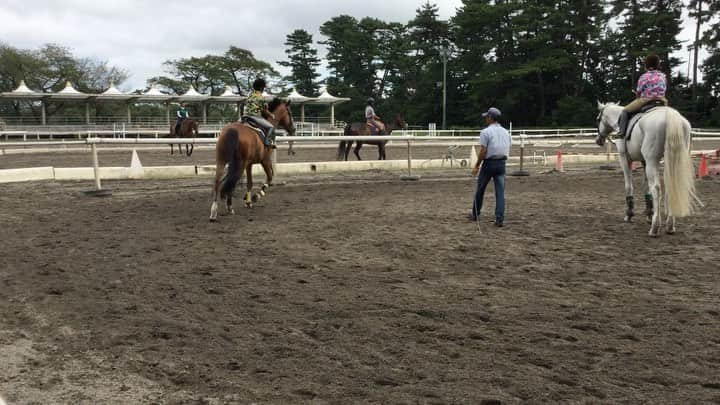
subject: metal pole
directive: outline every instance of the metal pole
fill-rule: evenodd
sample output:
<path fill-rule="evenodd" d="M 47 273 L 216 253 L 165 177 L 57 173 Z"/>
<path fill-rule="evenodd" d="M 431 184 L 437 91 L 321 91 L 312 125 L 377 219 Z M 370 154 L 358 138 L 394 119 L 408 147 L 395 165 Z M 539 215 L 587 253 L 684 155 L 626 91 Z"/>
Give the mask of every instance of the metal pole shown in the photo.
<path fill-rule="evenodd" d="M 101 190 L 101 183 L 99 169 L 99 163 L 96 144 L 92 142 L 91 147 L 91 148 L 93 163 L 94 174 L 96 190 Z"/>
<path fill-rule="evenodd" d="M 447 95 L 446 86 L 446 81 L 447 59 L 447 55 L 443 51 L 443 98 L 442 102 L 443 106 L 442 125 L 442 130 L 446 130 L 446 99 Z"/>
<path fill-rule="evenodd" d="M 46 118 L 46 108 L 45 101 L 43 100 L 41 100 L 41 122 L 44 127 L 47 123 Z"/>
<path fill-rule="evenodd" d="M 89 125 L 90 123 L 90 108 L 89 101 L 86 101 L 85 106 L 86 124 Z"/>
<path fill-rule="evenodd" d="M 408 177 L 412 177 L 412 163 L 411 146 L 411 142 L 409 139 L 407 142 L 408 166 Z"/>

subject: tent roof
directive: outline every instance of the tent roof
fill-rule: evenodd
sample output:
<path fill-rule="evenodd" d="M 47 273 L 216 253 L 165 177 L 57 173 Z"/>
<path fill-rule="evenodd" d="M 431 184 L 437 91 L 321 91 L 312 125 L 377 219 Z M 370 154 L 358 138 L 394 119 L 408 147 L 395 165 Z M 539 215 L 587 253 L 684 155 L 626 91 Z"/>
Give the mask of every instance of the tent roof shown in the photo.
<path fill-rule="evenodd" d="M 65 88 L 64 87 L 60 92 L 47 94 L 53 99 L 78 100 L 82 100 L 90 98 L 92 95 L 85 94 L 79 91 L 74 88 L 70 81 L 67 81 Z"/>
<path fill-rule="evenodd" d="M 4 98 L 13 99 L 38 99 L 43 97 L 47 94 L 41 92 L 37 92 L 31 89 L 25 84 L 24 80 L 21 80 L 20 84 L 14 91 L 10 92 L 4 92 L 0 94 L 0 97 Z"/>

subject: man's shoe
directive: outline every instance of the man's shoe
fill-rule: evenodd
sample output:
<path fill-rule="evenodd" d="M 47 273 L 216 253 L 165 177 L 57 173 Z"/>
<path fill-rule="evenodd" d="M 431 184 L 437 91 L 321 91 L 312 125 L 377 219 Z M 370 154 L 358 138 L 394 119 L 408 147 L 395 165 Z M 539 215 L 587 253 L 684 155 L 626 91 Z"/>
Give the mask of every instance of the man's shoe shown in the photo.
<path fill-rule="evenodd" d="M 498 221 L 495 221 L 494 224 L 497 227 L 503 227 L 503 223 Z"/>
<path fill-rule="evenodd" d="M 466 218 L 471 222 L 477 222 L 478 218 L 477 217 L 473 217 L 473 215 L 472 214 L 468 214 Z"/>

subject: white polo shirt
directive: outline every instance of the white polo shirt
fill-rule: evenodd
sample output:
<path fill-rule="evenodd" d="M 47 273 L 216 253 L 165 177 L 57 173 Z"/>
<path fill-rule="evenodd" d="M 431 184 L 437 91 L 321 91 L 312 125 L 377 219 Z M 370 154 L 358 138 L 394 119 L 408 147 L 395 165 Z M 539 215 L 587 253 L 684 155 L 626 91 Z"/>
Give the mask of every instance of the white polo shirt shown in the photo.
<path fill-rule="evenodd" d="M 504 157 L 509 157 L 512 140 L 510 135 L 507 130 L 498 123 L 493 123 L 481 131 L 479 141 L 480 145 L 485 146 L 487 149 L 486 159 L 500 159 Z"/>

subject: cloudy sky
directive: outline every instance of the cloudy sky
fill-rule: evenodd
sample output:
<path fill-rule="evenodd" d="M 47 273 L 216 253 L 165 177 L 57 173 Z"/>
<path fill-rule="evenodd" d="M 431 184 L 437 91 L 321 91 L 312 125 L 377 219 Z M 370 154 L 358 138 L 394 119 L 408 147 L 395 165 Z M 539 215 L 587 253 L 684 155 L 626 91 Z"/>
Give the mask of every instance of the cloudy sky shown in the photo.
<path fill-rule="evenodd" d="M 285 36 L 294 29 L 302 28 L 314 34 L 314 40 L 322 40 L 317 30 L 322 23 L 337 15 L 346 14 L 361 18 L 369 15 L 387 21 L 408 22 L 425 0 L 222 0 L 200 1 L 176 0 L 171 2 L 148 0 L 0 0 L 0 40 L 18 48 L 35 48 L 50 42 L 70 47 L 77 56 L 98 58 L 129 71 L 132 77 L 122 86 L 125 90 L 144 87 L 146 79 L 164 73 L 162 63 L 169 59 L 223 52 L 231 45 L 251 50 L 259 58 L 273 63 L 285 59 L 284 46 Z M 461 4 L 461 0 L 437 0 L 441 18 L 448 19 Z M 687 24 L 682 38 L 690 38 L 693 29 L 692 24 Z M 678 54 L 683 60 L 687 58 L 687 51 Z"/>

